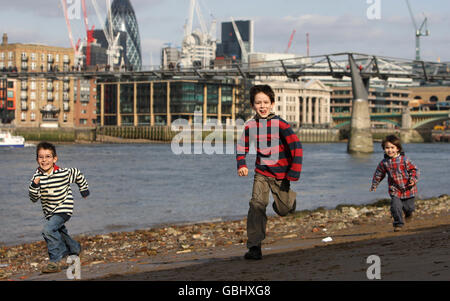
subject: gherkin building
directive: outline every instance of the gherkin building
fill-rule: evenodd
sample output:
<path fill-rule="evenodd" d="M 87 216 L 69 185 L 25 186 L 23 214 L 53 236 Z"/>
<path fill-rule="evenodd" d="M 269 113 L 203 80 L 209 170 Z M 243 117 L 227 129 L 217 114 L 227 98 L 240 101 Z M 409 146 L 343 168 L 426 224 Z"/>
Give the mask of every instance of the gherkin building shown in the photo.
<path fill-rule="evenodd" d="M 121 57 L 127 66 L 132 66 L 134 70 L 141 70 L 142 64 L 142 58 L 139 29 L 134 10 L 129 0 L 114 0 L 111 5 L 111 11 L 112 27 L 115 36 L 119 32 L 126 33 L 126 41 L 125 45 L 121 45 L 124 52 Z M 109 21 L 107 17 L 106 24 L 106 28 L 109 28 Z"/>

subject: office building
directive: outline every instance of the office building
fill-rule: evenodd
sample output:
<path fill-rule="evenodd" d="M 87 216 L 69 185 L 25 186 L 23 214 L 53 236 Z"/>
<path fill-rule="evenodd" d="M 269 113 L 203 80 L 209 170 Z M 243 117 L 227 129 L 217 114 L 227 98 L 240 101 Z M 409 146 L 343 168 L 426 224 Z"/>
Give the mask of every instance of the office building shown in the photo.
<path fill-rule="evenodd" d="M 119 44 L 123 47 L 122 51 L 125 53 L 124 60 L 125 65 L 132 66 L 133 70 L 140 70 L 142 66 L 142 58 L 141 45 L 138 22 L 137 21 L 134 10 L 129 0 L 114 0 L 111 5 L 112 28 L 115 36 L 120 32 L 126 32 L 126 41 L 124 45 L 121 41 Z M 109 28 L 109 21 L 107 17 L 105 28 Z M 124 34 L 120 33 L 122 37 Z M 118 64 L 121 64 L 120 60 Z"/>
<path fill-rule="evenodd" d="M 221 43 L 217 45 L 216 57 L 231 58 L 242 61 L 242 51 L 234 29 L 232 22 L 223 22 L 221 25 Z M 254 24 L 252 20 L 236 20 L 235 22 L 236 26 L 239 31 L 243 43 L 246 50 L 248 54 L 254 52 Z"/>

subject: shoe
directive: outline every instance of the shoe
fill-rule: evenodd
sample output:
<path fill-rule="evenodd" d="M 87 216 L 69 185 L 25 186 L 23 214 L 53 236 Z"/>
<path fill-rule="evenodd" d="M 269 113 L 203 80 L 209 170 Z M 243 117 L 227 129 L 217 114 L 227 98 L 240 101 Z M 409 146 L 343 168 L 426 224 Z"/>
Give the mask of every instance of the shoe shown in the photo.
<path fill-rule="evenodd" d="M 411 222 L 413 219 L 413 213 L 411 212 L 410 214 L 406 215 L 405 216 L 405 221 L 407 222 Z"/>
<path fill-rule="evenodd" d="M 255 246 L 253 248 L 252 246 L 246 254 L 245 254 L 244 258 L 250 260 L 258 260 L 262 259 L 262 256 L 261 247 Z"/>
<path fill-rule="evenodd" d="M 293 207 L 292 208 L 288 213 L 289 214 L 291 214 L 295 212 L 296 208 L 296 198 L 293 203 Z"/>
<path fill-rule="evenodd" d="M 399 226 L 395 226 L 394 228 L 394 232 L 398 232 L 402 231 L 402 227 Z"/>
<path fill-rule="evenodd" d="M 59 264 L 55 262 L 50 262 L 40 271 L 43 273 L 56 273 L 61 271 L 61 268 Z"/>

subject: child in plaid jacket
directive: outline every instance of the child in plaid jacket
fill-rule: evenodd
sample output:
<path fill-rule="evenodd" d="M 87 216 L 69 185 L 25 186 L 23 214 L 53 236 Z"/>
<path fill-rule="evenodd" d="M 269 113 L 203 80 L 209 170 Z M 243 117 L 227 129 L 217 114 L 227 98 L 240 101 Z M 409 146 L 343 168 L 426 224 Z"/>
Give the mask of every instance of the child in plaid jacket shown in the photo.
<path fill-rule="evenodd" d="M 385 138 L 382 143 L 382 147 L 385 152 L 384 159 L 378 165 L 372 180 L 371 191 L 375 191 L 380 182 L 388 175 L 388 180 L 389 194 L 391 198 L 391 211 L 394 222 L 394 231 L 400 231 L 402 226 L 404 225 L 403 212 L 407 221 L 411 219 L 413 214 L 415 197 L 417 194 L 417 184 L 419 176 L 419 169 L 407 158 L 402 150 L 400 139 L 394 135 L 390 135 Z"/>

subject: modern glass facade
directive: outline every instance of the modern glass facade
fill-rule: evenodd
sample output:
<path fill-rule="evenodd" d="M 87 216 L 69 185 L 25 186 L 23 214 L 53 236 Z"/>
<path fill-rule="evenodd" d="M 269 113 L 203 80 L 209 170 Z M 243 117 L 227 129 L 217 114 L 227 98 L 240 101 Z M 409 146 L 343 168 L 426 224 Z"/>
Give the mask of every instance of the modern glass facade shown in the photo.
<path fill-rule="evenodd" d="M 124 62 L 127 66 L 132 66 L 134 70 L 140 70 L 142 66 L 142 54 L 141 49 L 139 29 L 134 10 L 129 0 L 114 0 L 111 6 L 112 24 L 113 30 L 116 35 L 118 31 L 125 32 L 127 36 L 126 41 L 126 45 L 122 45 L 125 50 Z M 109 28 L 109 22 L 107 18 L 106 23 L 106 28 Z"/>
<path fill-rule="evenodd" d="M 143 125 L 170 125 L 172 121 L 181 118 L 193 122 L 195 112 L 202 114 L 204 120 L 217 120 L 224 123 L 233 118 L 232 111 L 234 87 L 229 83 L 211 83 L 191 81 L 164 81 L 152 82 L 105 83 L 99 84 L 97 89 L 100 96 L 98 100 L 98 125 L 124 126 Z M 103 91 L 103 101 L 101 96 Z M 102 109 L 102 100 L 103 102 L 103 113 Z M 206 106 L 206 112 L 203 111 Z"/>

